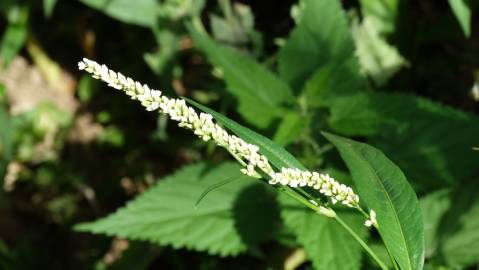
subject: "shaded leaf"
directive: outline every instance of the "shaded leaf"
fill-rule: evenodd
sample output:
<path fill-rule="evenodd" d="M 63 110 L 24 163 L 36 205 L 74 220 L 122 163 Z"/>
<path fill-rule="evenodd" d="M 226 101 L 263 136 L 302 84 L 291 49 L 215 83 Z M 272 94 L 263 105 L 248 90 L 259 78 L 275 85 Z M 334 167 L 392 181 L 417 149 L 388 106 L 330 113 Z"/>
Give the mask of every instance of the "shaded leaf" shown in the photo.
<path fill-rule="evenodd" d="M 308 127 L 309 119 L 302 115 L 296 112 L 287 112 L 284 116 L 274 136 L 274 141 L 280 145 L 287 145 L 295 141 L 304 131 Z"/>
<path fill-rule="evenodd" d="M 114 262 L 107 270 L 128 270 L 132 269 L 139 270 L 147 270 L 154 261 L 160 254 L 160 249 L 154 246 L 147 243 L 137 242 L 130 242 L 128 249 L 124 252 L 119 260 Z"/>
<path fill-rule="evenodd" d="M 423 215 L 424 231 L 425 236 L 426 258 L 430 258 L 435 254 L 438 247 L 441 238 L 437 236 L 440 222 L 442 217 L 448 210 L 450 206 L 450 200 L 449 198 L 450 194 L 449 190 L 441 190 L 429 194 L 426 196 L 420 199 L 420 204 L 422 211 Z"/>
<path fill-rule="evenodd" d="M 188 166 L 173 175 L 166 178 L 116 212 L 107 217 L 94 222 L 77 225 L 76 230 L 80 231 L 98 233 L 127 238 L 134 240 L 144 240 L 163 245 L 172 245 L 176 248 L 185 248 L 222 255 L 235 255 L 258 243 L 269 238 L 274 232 L 279 222 L 279 212 L 275 203 L 274 194 L 266 190 L 265 186 L 257 182 L 251 182 L 248 177 L 242 176 L 241 180 L 219 188 L 207 196 L 197 208 L 195 202 L 202 191 L 218 181 L 237 175 L 240 168 L 238 164 L 226 163 L 222 165 L 210 167 L 203 164 Z M 251 222 L 251 216 L 255 216 L 255 222 Z"/>
<path fill-rule="evenodd" d="M 475 263 L 479 262 L 479 202 L 476 197 L 479 193 L 476 180 L 460 185 L 450 193 L 444 204 L 449 203 L 451 207 L 447 213 L 442 217 L 436 237 L 441 240 L 439 258 L 445 260 L 449 266 L 457 269 L 470 267 Z"/>
<path fill-rule="evenodd" d="M 10 116 L 3 100 L 5 93 L 4 94 L 5 89 L 3 85 L 0 85 L 0 145 L 0 185 L 3 186 L 3 182 L 6 171 L 6 168 L 9 162 L 12 157 L 13 152 L 12 145 L 12 125 Z"/>
<path fill-rule="evenodd" d="M 0 59 L 3 66 L 8 66 L 13 59 L 23 47 L 27 37 L 28 27 L 29 8 L 26 6 L 16 6 L 12 7 L 10 13 L 15 14 L 15 16 L 9 16 L 9 21 L 3 34 L 2 38 L 0 42 Z"/>
<path fill-rule="evenodd" d="M 264 128 L 268 127 L 274 119 L 281 116 L 281 105 L 293 101 L 293 96 L 288 85 L 259 63 L 245 55 L 216 43 L 211 39 L 205 35 L 199 33 L 190 26 L 190 31 L 197 45 L 208 57 L 209 61 L 222 70 L 228 91 L 237 98 L 239 104 L 238 111 L 246 120 L 259 127 Z"/>
<path fill-rule="evenodd" d="M 433 187 L 442 187 L 469 178 L 476 172 L 479 165 L 479 153 L 471 148 L 476 145 L 479 134 L 479 121 L 477 117 L 416 96 L 396 93 L 362 93 L 336 99 L 331 104 L 331 115 L 329 119 L 330 127 L 337 132 L 350 136 L 365 136 L 369 138 L 369 142 L 375 144 L 388 154 L 404 171 L 413 185 L 424 188 Z"/>
<path fill-rule="evenodd" d="M 155 25 L 158 16 L 159 8 L 159 3 L 155 0 L 138 0 L 134 1 L 126 0 L 81 0 L 79 1 L 90 7 L 98 10 L 113 18 L 123 22 L 137 25 L 145 27 L 151 27 Z"/>
<path fill-rule="evenodd" d="M 306 102 L 309 106 L 316 107 L 327 107 L 332 100 L 343 95 L 356 93 L 365 88 L 365 82 L 362 77 L 348 76 L 348 70 L 351 70 L 353 66 L 357 65 L 356 59 L 352 58 L 340 64 L 332 63 L 327 64 L 318 69 L 306 83 L 302 93 L 306 98 Z"/>
<path fill-rule="evenodd" d="M 349 169 L 351 173 L 360 198 L 368 207 L 376 212 L 379 226 L 378 230 L 386 246 L 399 265 L 403 269 L 422 269 L 424 261 L 424 233 L 421 212 L 416 195 L 401 170 L 380 151 L 372 146 L 327 133 L 323 133 L 327 139 L 335 145 Z"/>
<path fill-rule="evenodd" d="M 303 207 L 289 198 L 282 198 L 282 215 L 287 226 L 291 228 L 296 235 L 298 240 L 304 248 L 315 269 L 341 270 L 354 269 L 360 269 L 361 263 L 360 264 L 362 250 L 360 245 L 356 242 L 352 236 L 333 219 L 321 216 L 310 210 Z M 341 215 L 346 221 L 360 237 L 364 238 L 367 234 L 366 228 L 363 224 L 363 217 L 350 213 Z"/>
<path fill-rule="evenodd" d="M 254 29 L 254 15 L 249 6 L 237 2 L 232 6 L 230 0 L 226 1 L 219 1 L 219 4 L 222 10 L 224 17 L 221 17 L 214 14 L 210 15 L 210 22 L 212 34 L 215 40 L 226 45 L 241 47 L 246 47 L 250 44 L 254 46 L 257 51 L 261 49 L 262 46 L 261 33 Z"/>
<path fill-rule="evenodd" d="M 145 53 L 143 56 L 145 61 L 149 66 L 154 73 L 163 77 L 167 76 L 166 75 L 165 69 L 171 66 L 171 63 L 174 61 L 177 54 L 180 49 L 180 37 L 175 33 L 169 29 L 165 29 L 161 27 L 156 27 L 151 29 L 159 46 L 158 51 L 150 53 Z"/>
<path fill-rule="evenodd" d="M 344 77 L 359 77 L 359 67 L 355 55 L 355 49 L 354 44 L 348 29 L 346 16 L 338 0 L 306 0 L 299 24 L 291 33 L 286 42 L 279 52 L 279 72 L 282 78 L 289 82 L 295 89 L 301 89 L 305 81 L 309 79 L 317 69 L 328 63 L 334 63 L 338 64 L 351 61 L 345 70 Z"/>

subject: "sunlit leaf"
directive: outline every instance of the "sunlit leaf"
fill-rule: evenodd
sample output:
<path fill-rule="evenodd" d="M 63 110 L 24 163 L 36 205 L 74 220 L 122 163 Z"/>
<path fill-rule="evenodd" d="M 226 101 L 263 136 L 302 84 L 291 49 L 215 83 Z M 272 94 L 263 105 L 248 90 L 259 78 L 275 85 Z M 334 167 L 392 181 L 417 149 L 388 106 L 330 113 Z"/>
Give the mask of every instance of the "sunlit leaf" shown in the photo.
<path fill-rule="evenodd" d="M 113 18 L 124 22 L 146 27 L 151 27 L 155 25 L 159 12 L 159 3 L 155 0 L 137 0 L 133 1 L 129 0 L 79 0 L 90 7 L 98 10 Z"/>
<path fill-rule="evenodd" d="M 346 16 L 338 0 L 306 0 L 299 24 L 291 33 L 282 48 L 280 49 L 278 62 L 280 75 L 287 81 L 297 90 L 301 89 L 305 81 L 309 79 L 317 69 L 329 63 L 339 64 L 351 61 L 351 63 L 345 71 L 344 77 L 359 77 L 359 67 L 355 55 L 355 47 L 348 28 Z"/>
<path fill-rule="evenodd" d="M 376 212 L 379 226 L 378 230 L 386 246 L 401 268 L 411 270 L 422 269 L 424 262 L 424 230 L 421 213 L 417 197 L 401 170 L 380 151 L 372 146 L 328 133 L 323 133 L 327 139 L 335 145 L 352 174 L 353 180 L 361 201 Z"/>
<path fill-rule="evenodd" d="M 212 115 L 215 119 L 217 121 L 228 129 L 247 142 L 256 145 L 260 148 L 260 152 L 268 158 L 268 159 L 275 167 L 280 168 L 284 167 L 289 168 L 293 168 L 306 169 L 298 160 L 282 147 L 266 137 L 238 124 L 238 123 L 215 111 L 192 100 L 185 99 L 190 103 L 201 110 Z"/>
<path fill-rule="evenodd" d="M 450 6 L 464 33 L 466 37 L 470 37 L 471 27 L 471 11 L 465 0 L 448 0 Z"/>
<path fill-rule="evenodd" d="M 357 53 L 362 70 L 373 79 L 377 86 L 382 86 L 396 73 L 402 68 L 408 66 L 408 62 L 404 59 L 396 48 L 389 44 L 384 36 L 381 36 L 378 30 L 374 25 L 374 21 L 369 17 L 365 17 L 360 24 L 356 19 L 353 23 L 352 28 L 352 32 L 357 48 Z"/>
<path fill-rule="evenodd" d="M 196 207 L 195 202 L 202 192 L 211 185 L 230 177 L 237 175 L 240 168 L 237 164 L 228 163 L 218 166 L 209 166 L 202 164 L 189 166 L 164 179 L 113 214 L 94 222 L 77 225 L 76 229 L 80 231 L 105 234 L 135 240 L 142 240 L 163 245 L 171 245 L 176 248 L 186 248 L 224 256 L 238 254 L 268 238 L 272 235 L 279 224 L 279 212 L 275 203 L 274 194 L 261 183 L 253 182 L 247 176 L 240 176 L 242 179 L 221 187 L 212 192 Z M 255 222 L 250 221 L 254 215 Z"/>

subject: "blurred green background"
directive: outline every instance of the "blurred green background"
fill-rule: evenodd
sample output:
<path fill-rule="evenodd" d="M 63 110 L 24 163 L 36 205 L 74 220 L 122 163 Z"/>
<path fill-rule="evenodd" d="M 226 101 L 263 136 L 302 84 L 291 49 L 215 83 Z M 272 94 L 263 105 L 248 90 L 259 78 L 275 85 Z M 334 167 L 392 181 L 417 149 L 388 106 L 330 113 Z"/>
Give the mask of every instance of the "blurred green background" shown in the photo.
<path fill-rule="evenodd" d="M 0 0 L 0 269 L 334 269 L 313 258 L 314 243 L 305 243 L 300 231 L 283 226 L 274 199 L 250 203 L 252 208 L 270 202 L 271 216 L 262 221 L 270 235 L 262 238 L 253 234 L 254 241 L 233 252 L 192 247 L 174 240 L 136 241 L 134 236 L 111 233 L 110 237 L 74 231 L 73 225 L 104 217 L 179 168 L 202 162 L 219 164 L 231 159 L 226 152 L 202 141 L 168 121 L 164 116 L 147 112 L 138 104 L 77 70 L 77 62 L 85 56 L 172 96 L 187 96 L 271 138 L 288 149 L 309 168 L 330 170 L 348 182 L 347 170 L 318 131 L 326 130 L 367 142 L 381 149 L 401 167 L 418 194 L 425 213 L 428 269 L 477 269 L 479 254 L 478 152 L 472 148 L 479 145 L 479 38 L 476 1 L 398 0 L 237 1 L 233 0 L 49 0 L 24 1 Z M 359 255 L 351 269 L 370 269 L 372 263 Z M 270 196 L 269 190 L 253 189 L 248 196 Z M 282 88 L 289 88 L 293 96 L 282 95 Z M 192 198 L 204 191 L 196 188 Z M 253 223 L 259 213 L 251 212 Z M 219 175 L 211 183 L 223 180 Z"/>

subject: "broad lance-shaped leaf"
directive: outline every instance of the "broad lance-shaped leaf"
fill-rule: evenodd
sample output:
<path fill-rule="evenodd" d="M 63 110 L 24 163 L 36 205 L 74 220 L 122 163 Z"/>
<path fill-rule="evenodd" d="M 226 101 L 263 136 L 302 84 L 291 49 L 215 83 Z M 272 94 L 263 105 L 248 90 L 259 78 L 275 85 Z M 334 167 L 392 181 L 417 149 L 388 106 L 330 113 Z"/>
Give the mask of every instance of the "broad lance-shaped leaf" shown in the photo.
<path fill-rule="evenodd" d="M 275 202 L 275 193 L 268 190 L 266 186 L 238 173 L 241 167 L 235 163 L 227 163 L 217 166 L 209 166 L 205 164 L 193 165 L 184 168 L 175 174 L 164 179 L 113 214 L 94 222 L 77 225 L 75 230 L 122 237 L 134 240 L 144 240 L 163 245 L 171 245 L 176 248 L 185 248 L 222 255 L 235 255 L 271 237 L 280 223 L 279 211 Z M 212 192 L 205 197 L 197 207 L 195 203 L 202 192 L 210 186 L 218 182 L 234 176 L 241 178 Z"/>
<path fill-rule="evenodd" d="M 218 44 L 207 36 L 199 33 L 192 27 L 189 28 L 196 45 L 206 54 L 210 62 L 221 69 L 224 74 L 224 78 L 227 85 L 227 90 L 238 99 L 239 104 L 238 109 L 239 113 L 247 120 L 258 127 L 265 128 L 276 118 L 281 117 L 281 105 L 295 100 L 288 85 L 265 67 L 249 57 L 231 49 Z"/>
<path fill-rule="evenodd" d="M 113 18 L 124 22 L 146 27 L 153 27 L 156 23 L 158 17 L 159 3 L 155 0 L 137 0 L 133 1 L 129 0 L 80 0 L 81 2 L 90 7 L 98 10 Z"/>
<path fill-rule="evenodd" d="M 344 71 L 345 78 L 360 76 L 359 71 L 359 67 L 355 54 L 355 46 L 349 31 L 346 16 L 340 4 L 340 0 L 305 0 L 304 14 L 302 14 L 299 24 L 292 32 L 279 52 L 279 72 L 282 78 L 289 82 L 294 88 L 298 90 L 302 88 L 303 83 L 308 80 L 317 69 L 328 63 L 336 63 L 351 62 Z"/>
<path fill-rule="evenodd" d="M 471 149 L 477 144 L 479 135 L 479 118 L 474 115 L 465 113 L 432 101 L 415 96 L 397 93 L 374 93 L 369 92 L 340 97 L 329 103 L 331 114 L 328 121 L 331 128 L 336 132 L 350 136 L 366 136 L 369 143 L 376 145 L 382 149 L 392 160 L 400 166 L 413 185 L 424 189 L 444 187 L 469 178 L 475 174 L 479 165 L 479 152 Z"/>
<path fill-rule="evenodd" d="M 424 235 L 422 217 L 417 197 L 401 170 L 379 150 L 371 146 L 328 133 L 323 133 L 325 137 L 335 145 L 349 169 L 352 175 L 357 190 L 361 199 L 368 207 L 376 212 L 379 226 L 379 232 L 386 246 L 399 265 L 404 270 L 411 270 L 422 269 L 424 261 Z"/>
<path fill-rule="evenodd" d="M 256 145 L 260 148 L 260 153 L 267 157 L 270 162 L 277 168 L 287 167 L 288 168 L 296 168 L 306 170 L 306 169 L 298 160 L 282 147 L 266 137 L 251 130 L 243 126 L 221 114 L 192 100 L 184 98 L 190 103 L 201 110 L 212 115 L 215 120 L 244 140 L 249 143 Z"/>
<path fill-rule="evenodd" d="M 281 194 L 280 199 L 282 207 L 281 213 L 286 224 L 296 233 L 298 240 L 308 253 L 310 258 L 318 269 L 358 269 L 360 265 L 361 250 L 340 225 L 325 217 L 319 216 L 315 213 L 298 202 L 288 197 L 284 194 Z M 269 139 L 249 129 L 244 127 L 230 119 L 192 100 L 187 99 L 187 101 L 203 111 L 212 115 L 217 121 L 243 139 L 248 142 L 259 146 L 261 153 L 266 156 L 273 165 L 278 168 L 285 167 L 305 170 L 306 168 L 289 153 L 285 149 Z M 357 231 L 360 235 L 364 235 L 364 228 Z M 347 254 L 347 259 L 334 254 Z M 317 233 L 318 226 L 321 226 L 321 234 Z M 334 252 L 324 252 L 327 250 L 334 250 Z M 331 241 L 337 237 L 338 241 Z M 358 219 L 352 218 L 352 222 Z M 331 246 L 338 244 L 335 248 Z"/>

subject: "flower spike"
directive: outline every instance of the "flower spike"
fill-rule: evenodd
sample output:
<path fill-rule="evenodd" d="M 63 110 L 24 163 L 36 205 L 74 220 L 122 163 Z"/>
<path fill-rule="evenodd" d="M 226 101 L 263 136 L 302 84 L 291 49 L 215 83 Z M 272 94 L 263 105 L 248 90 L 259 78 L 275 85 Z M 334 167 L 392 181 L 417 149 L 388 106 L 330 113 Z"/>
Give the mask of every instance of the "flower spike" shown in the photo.
<path fill-rule="evenodd" d="M 316 172 L 304 171 L 288 168 L 281 168 L 281 172 L 275 172 L 266 157 L 259 153 L 259 147 L 248 143 L 239 137 L 230 134 L 219 125 L 214 122 L 211 114 L 203 113 L 199 114 L 182 99 L 174 99 L 164 96 L 161 91 L 152 89 L 143 84 L 110 69 L 106 65 L 101 65 L 94 61 L 85 58 L 78 63 L 78 68 L 91 74 L 93 78 L 99 79 L 105 82 L 111 87 L 124 92 L 133 99 L 138 101 L 149 111 L 158 111 L 169 116 L 172 120 L 177 121 L 179 126 L 190 130 L 204 141 L 212 140 L 218 145 L 226 149 L 247 165 L 240 172 L 252 177 L 261 178 L 261 174 L 257 170 L 270 177 L 269 184 L 287 185 L 293 188 L 307 186 L 317 190 L 322 194 L 331 198 L 332 203 L 340 202 L 348 207 L 357 207 L 359 203 L 359 198 L 351 188 L 339 183 L 327 174 L 320 174 Z M 319 212 L 333 217 L 333 210 L 326 211 L 324 210 Z"/>

